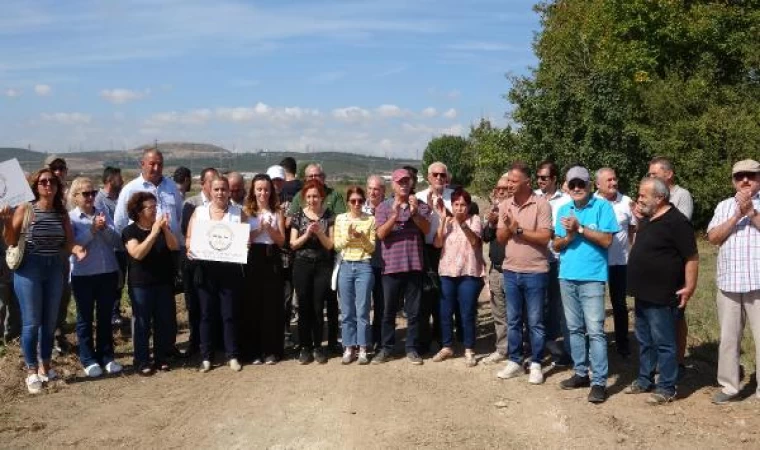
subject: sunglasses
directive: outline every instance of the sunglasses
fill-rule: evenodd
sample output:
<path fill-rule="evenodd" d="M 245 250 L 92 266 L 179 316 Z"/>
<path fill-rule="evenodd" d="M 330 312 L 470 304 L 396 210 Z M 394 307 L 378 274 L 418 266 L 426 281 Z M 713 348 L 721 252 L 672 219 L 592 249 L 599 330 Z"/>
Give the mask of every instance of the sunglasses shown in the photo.
<path fill-rule="evenodd" d="M 748 180 L 752 180 L 756 179 L 757 173 L 751 172 L 737 172 L 739 173 L 733 174 L 733 179 L 738 182 L 746 179 Z"/>
<path fill-rule="evenodd" d="M 306 177 L 308 179 L 312 179 L 323 178 L 324 176 L 324 174 L 311 174 Z"/>
<path fill-rule="evenodd" d="M 91 191 L 83 191 L 78 194 L 82 196 L 83 197 L 92 198 L 96 196 L 98 192 L 97 190 L 93 190 Z"/>
<path fill-rule="evenodd" d="M 349 198 L 349 203 L 355 205 L 364 203 L 364 199 L 356 198 L 351 198 L 350 200 Z"/>
<path fill-rule="evenodd" d="M 447 177 L 447 173 L 435 172 L 434 172 L 430 175 L 436 178 L 445 178 Z"/>
<path fill-rule="evenodd" d="M 549 175 L 538 175 L 537 178 L 542 181 L 547 181 L 551 179 L 552 177 Z"/>
<path fill-rule="evenodd" d="M 47 186 L 57 186 L 57 179 L 51 178 L 40 178 L 37 183 L 38 185 Z"/>
<path fill-rule="evenodd" d="M 585 181 L 577 179 L 575 179 L 568 182 L 568 187 L 570 190 L 581 189 L 585 189 L 587 185 Z"/>

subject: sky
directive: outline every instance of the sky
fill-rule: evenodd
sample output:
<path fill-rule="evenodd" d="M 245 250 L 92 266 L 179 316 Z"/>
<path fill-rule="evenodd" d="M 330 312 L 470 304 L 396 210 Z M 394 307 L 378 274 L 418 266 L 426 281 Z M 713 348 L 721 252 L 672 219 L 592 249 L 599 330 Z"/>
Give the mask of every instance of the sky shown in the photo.
<path fill-rule="evenodd" d="M 507 123 L 508 102 L 502 96 L 510 89 L 505 74 L 526 74 L 537 63 L 531 45 L 540 20 L 532 10 L 533 0 L 288 0 L 266 1 L 226 0 L 122 0 L 118 2 L 91 0 L 3 0 L 0 21 L 0 147 L 13 146 L 48 152 L 129 149 L 157 140 L 213 143 L 231 150 L 341 151 L 392 157 L 420 157 L 429 139 L 442 134 L 467 135 L 470 125 L 486 117 L 501 127 Z"/>

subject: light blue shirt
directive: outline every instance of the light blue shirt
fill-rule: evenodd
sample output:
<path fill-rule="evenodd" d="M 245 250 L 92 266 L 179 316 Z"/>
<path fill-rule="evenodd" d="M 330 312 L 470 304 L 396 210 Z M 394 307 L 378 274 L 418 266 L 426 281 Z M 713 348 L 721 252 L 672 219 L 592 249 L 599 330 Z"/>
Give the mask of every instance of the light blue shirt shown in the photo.
<path fill-rule="evenodd" d="M 572 281 L 597 281 L 606 282 L 608 278 L 608 253 L 607 249 L 593 243 L 577 232 L 575 237 L 560 253 L 559 278 Z M 561 238 L 567 235 L 566 231 L 561 224 L 561 219 L 574 214 L 585 229 L 614 234 L 620 230 L 612 205 L 608 202 L 591 196 L 587 204 L 582 209 L 576 208 L 574 200 L 559 207 L 555 224 L 555 236 Z"/>
<path fill-rule="evenodd" d="M 70 219 L 73 230 L 75 244 L 86 248 L 86 257 L 80 261 L 74 255 L 70 256 L 71 276 L 85 276 L 117 272 L 119 269 L 113 248 L 120 243 L 120 235 L 116 230 L 113 222 L 107 212 L 95 208 L 93 216 L 88 216 L 78 207 L 69 212 Z M 92 233 L 93 218 L 103 211 L 107 226 L 102 230 Z"/>
<path fill-rule="evenodd" d="M 166 212 L 169 216 L 169 226 L 179 243 L 183 243 L 180 222 L 182 214 L 183 203 L 183 199 L 174 182 L 170 179 L 163 177 L 158 187 L 146 180 L 141 175 L 136 178 L 125 185 L 121 191 L 117 203 L 114 220 L 116 228 L 119 233 L 128 225 L 132 222 L 129 218 L 127 212 L 127 204 L 131 196 L 136 192 L 150 192 L 156 196 L 157 202 L 157 217 Z"/>

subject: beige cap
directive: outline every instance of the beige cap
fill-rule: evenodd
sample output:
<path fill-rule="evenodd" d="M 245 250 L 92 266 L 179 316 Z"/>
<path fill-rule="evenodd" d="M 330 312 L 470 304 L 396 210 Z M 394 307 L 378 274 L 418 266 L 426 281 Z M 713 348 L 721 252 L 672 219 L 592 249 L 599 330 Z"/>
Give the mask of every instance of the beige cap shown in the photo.
<path fill-rule="evenodd" d="M 732 175 L 743 172 L 747 172 L 756 173 L 760 172 L 760 163 L 754 160 L 748 159 L 737 162 L 734 165 L 732 171 Z"/>

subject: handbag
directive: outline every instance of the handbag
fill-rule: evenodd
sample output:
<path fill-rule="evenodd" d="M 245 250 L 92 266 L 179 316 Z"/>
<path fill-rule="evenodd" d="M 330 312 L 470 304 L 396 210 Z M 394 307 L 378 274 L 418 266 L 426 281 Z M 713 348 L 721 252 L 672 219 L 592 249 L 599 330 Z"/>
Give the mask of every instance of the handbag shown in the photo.
<path fill-rule="evenodd" d="M 16 270 L 22 263 L 25 250 L 26 237 L 28 232 L 29 224 L 31 220 L 32 212 L 31 204 L 27 203 L 25 205 L 26 210 L 18 240 L 17 245 L 8 245 L 6 252 L 6 263 L 11 270 Z"/>

